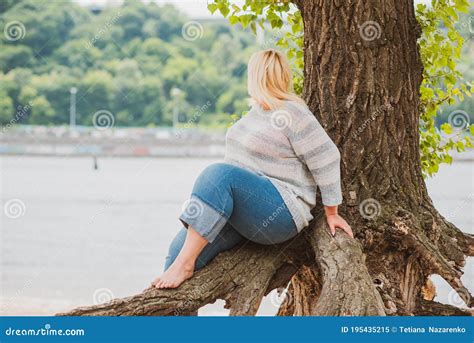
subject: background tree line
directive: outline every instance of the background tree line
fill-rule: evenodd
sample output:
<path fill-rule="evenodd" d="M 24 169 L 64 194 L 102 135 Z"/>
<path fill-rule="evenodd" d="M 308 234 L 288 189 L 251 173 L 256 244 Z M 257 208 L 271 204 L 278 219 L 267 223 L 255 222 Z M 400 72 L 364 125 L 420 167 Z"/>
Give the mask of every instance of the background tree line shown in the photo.
<path fill-rule="evenodd" d="M 91 125 L 93 114 L 100 110 L 113 112 L 116 126 L 171 126 L 173 121 L 174 110 L 178 108 L 179 120 L 187 125 L 225 126 L 232 121 L 230 114 L 239 114 L 248 109 L 246 85 L 246 66 L 248 58 L 256 46 L 255 36 L 249 29 L 243 30 L 241 25 L 230 25 L 224 20 L 192 21 L 171 5 L 160 6 L 154 3 L 145 4 L 140 1 L 125 1 L 121 6 L 98 9 L 85 8 L 69 1 L 2 0 L 0 7 L 0 22 L 5 31 L 0 40 L 0 124 L 4 125 L 13 121 L 17 124 L 61 125 L 69 122 L 70 88 L 77 87 L 77 124 Z M 463 71 L 465 80 L 472 80 L 474 60 L 473 38 L 474 34 L 474 9 L 467 15 L 462 15 L 459 21 L 459 30 L 466 40 L 459 69 Z M 447 121 L 449 113 L 457 109 L 464 110 L 473 120 L 474 98 L 467 98 L 462 102 L 452 103 L 439 111 L 436 122 L 438 126 Z M 14 38 L 8 36 L 8 24 L 13 24 L 11 34 Z M 270 39 L 266 47 L 274 45 Z M 181 92 L 172 92 L 175 87 Z"/>
<path fill-rule="evenodd" d="M 179 106 L 179 121 L 193 124 L 222 126 L 231 121 L 229 114 L 242 112 L 247 109 L 247 97 L 245 77 L 247 60 L 255 45 L 255 37 L 251 32 L 230 26 L 224 21 L 193 22 L 171 5 L 158 6 L 154 3 L 145 4 L 140 1 L 125 1 L 121 7 L 107 7 L 102 10 L 92 10 L 68 1 L 41 1 L 27 0 L 19 2 L 2 2 L 0 22 L 5 30 L 0 43 L 0 124 L 11 122 L 17 112 L 26 107 L 27 114 L 15 119 L 18 123 L 29 124 L 58 125 L 69 123 L 70 88 L 77 87 L 77 124 L 90 125 L 94 112 L 104 109 L 114 113 L 116 126 L 165 126 L 172 125 L 174 107 Z M 17 27 L 7 27 L 18 22 Z"/>

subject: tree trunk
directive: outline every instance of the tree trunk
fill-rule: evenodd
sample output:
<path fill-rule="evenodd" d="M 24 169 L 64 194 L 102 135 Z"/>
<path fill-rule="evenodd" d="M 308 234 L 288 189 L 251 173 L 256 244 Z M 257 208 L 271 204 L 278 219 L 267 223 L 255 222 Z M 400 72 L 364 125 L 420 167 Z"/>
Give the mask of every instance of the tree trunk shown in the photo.
<path fill-rule="evenodd" d="M 472 236 L 465 235 L 442 217 L 434 208 L 422 177 L 419 144 L 419 89 L 422 79 L 422 65 L 416 43 L 421 31 L 416 19 L 412 0 L 320 1 L 297 1 L 304 23 L 304 46 L 305 70 L 304 97 L 313 113 L 322 123 L 341 151 L 343 188 L 345 202 L 341 209 L 354 229 L 355 236 L 362 244 L 368 270 L 374 283 L 383 299 L 387 314 L 415 314 L 423 308 L 422 288 L 431 274 L 440 274 L 471 307 L 472 297 L 460 281 L 461 269 L 465 262 L 465 255 L 472 255 Z M 304 278 L 295 297 L 305 296 L 311 289 L 302 290 L 308 283 Z M 310 309 L 302 314 L 312 314 Z"/>
<path fill-rule="evenodd" d="M 147 290 L 138 295 L 106 304 L 72 310 L 66 315 L 165 315 L 188 314 L 217 299 L 225 299 L 232 315 L 255 315 L 263 296 L 274 289 L 289 286 L 288 295 L 277 314 L 284 315 L 472 315 L 471 311 L 433 302 L 433 290 L 427 278 L 432 274 L 439 274 L 454 288 L 469 307 L 473 305 L 472 297 L 460 280 L 466 256 L 474 255 L 474 239 L 472 235 L 465 234 L 443 218 L 434 208 L 422 177 L 419 148 L 419 91 L 423 69 L 416 42 L 421 32 L 414 13 L 413 0 L 300 0 L 295 3 L 301 11 L 304 23 L 304 99 L 336 143 L 341 151 L 344 204 L 340 209 L 354 230 L 355 240 L 338 231 L 335 238 L 330 235 L 320 210 L 315 212 L 315 221 L 294 240 L 273 248 L 265 248 L 251 243 L 222 254 L 177 290 Z"/>

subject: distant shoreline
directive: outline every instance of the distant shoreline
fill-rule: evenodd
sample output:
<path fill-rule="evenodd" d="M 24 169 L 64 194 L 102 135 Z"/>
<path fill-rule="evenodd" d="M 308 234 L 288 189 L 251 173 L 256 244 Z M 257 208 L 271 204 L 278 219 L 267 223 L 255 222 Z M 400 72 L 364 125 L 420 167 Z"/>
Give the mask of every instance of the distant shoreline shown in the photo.
<path fill-rule="evenodd" d="M 4 145 L 0 146 L 0 157 L 5 156 L 51 157 L 74 158 L 224 158 L 225 145 L 204 145 L 200 147 L 191 144 L 186 146 L 179 147 L 157 146 L 147 148 L 142 146 L 137 146 L 129 152 L 122 150 L 119 145 L 116 150 L 107 151 L 106 149 L 86 149 L 88 152 L 59 152 L 62 151 L 72 150 L 64 147 L 51 146 L 47 148 L 50 152 L 40 151 L 44 150 L 44 146 L 39 148 L 35 147 L 18 146 L 7 148 Z M 463 153 L 453 153 L 453 162 L 460 163 L 469 163 L 474 162 L 474 151 L 468 151 Z"/>
<path fill-rule="evenodd" d="M 17 130 L 13 130 L 0 136 L 0 155 L 51 156 L 73 157 L 77 156 L 106 157 L 223 157 L 225 147 L 225 134 L 224 130 L 206 131 L 197 129 L 147 128 L 116 128 L 104 130 L 98 130 L 93 128 L 79 127 L 73 131 L 63 127 L 23 127 Z"/>
<path fill-rule="evenodd" d="M 113 128 L 101 130 L 91 127 L 77 127 L 72 131 L 67 127 L 18 126 L 0 135 L 0 156 L 82 157 L 119 158 L 153 157 L 162 158 L 168 157 L 173 158 L 179 157 L 194 158 L 223 158 L 225 151 L 225 130 L 205 130 L 194 128 Z M 452 153 L 453 160 L 457 162 L 474 162 L 474 149 L 461 153 Z"/>

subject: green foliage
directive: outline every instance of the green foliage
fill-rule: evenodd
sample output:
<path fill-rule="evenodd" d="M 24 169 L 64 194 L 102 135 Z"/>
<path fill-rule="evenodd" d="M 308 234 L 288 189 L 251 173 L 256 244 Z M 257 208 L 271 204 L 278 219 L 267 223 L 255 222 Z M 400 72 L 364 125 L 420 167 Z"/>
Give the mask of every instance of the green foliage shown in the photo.
<path fill-rule="evenodd" d="M 246 93 L 241 89 L 246 83 L 246 63 L 256 40 L 250 31 L 231 27 L 221 22 L 206 22 L 195 25 L 198 35 L 196 40 L 186 38 L 182 32 L 184 25 L 192 22 L 172 6 L 127 0 L 120 6 L 105 7 L 102 11 L 92 11 L 68 0 L 50 1 L 23 0 L 5 3 L 5 11 L 0 16 L 2 34 L 0 38 L 0 124 L 7 125 L 13 120 L 16 124 L 32 124 L 59 125 L 69 123 L 70 88 L 77 87 L 77 124 L 91 126 L 94 113 L 100 110 L 110 111 L 115 117 L 115 126 L 161 126 L 172 125 L 174 107 L 179 107 L 179 116 L 182 122 L 186 122 L 192 118 L 197 108 L 209 102 L 202 114 L 193 119 L 193 124 L 212 125 L 216 122 L 223 127 L 231 120 L 229 115 L 244 108 Z M 19 39 L 11 40 L 3 33 L 4 27 L 15 22 L 21 22 Z M 25 106 L 29 100 L 33 104 L 24 116 L 15 119 L 17 106 Z M 171 88 L 181 89 L 179 99 L 172 96 Z"/>
<path fill-rule="evenodd" d="M 419 41 L 421 57 L 424 65 L 423 83 L 420 88 L 421 99 L 420 140 L 422 168 L 425 176 L 430 176 L 437 172 L 441 163 L 452 163 L 452 158 L 450 154 L 453 150 L 460 152 L 472 147 L 473 124 L 467 129 L 471 117 L 464 111 L 453 111 L 448 123 L 443 123 L 438 129 L 436 119 L 443 105 L 452 105 L 471 95 L 473 85 L 472 81 L 465 81 L 461 72 L 457 68 L 464 40 L 455 26 L 460 12 L 467 13 L 469 9 L 468 0 L 432 0 L 432 7 L 421 4 L 417 5 L 416 13 L 423 30 L 422 36 Z M 228 0 L 215 0 L 207 6 L 212 13 L 218 11 L 227 18 L 231 24 L 240 24 L 244 27 L 250 26 L 255 33 L 257 24 L 264 29 L 266 23 L 274 30 L 282 31 L 273 43 L 285 51 L 294 68 L 294 88 L 296 93 L 301 93 L 303 82 L 303 32 L 301 13 L 286 1 L 254 1 L 246 0 L 241 6 L 230 4 Z M 473 25 L 469 20 L 468 25 Z"/>
<path fill-rule="evenodd" d="M 436 119 L 441 110 L 443 105 L 451 105 L 459 101 L 463 101 L 465 96 L 471 96 L 473 83 L 465 80 L 463 75 L 458 69 L 458 62 L 460 58 L 464 40 L 455 25 L 458 21 L 460 12 L 468 13 L 469 5 L 468 0 L 433 0 L 430 7 L 423 4 L 418 4 L 416 11 L 419 22 L 422 27 L 423 33 L 419 43 L 421 56 L 424 67 L 423 81 L 420 89 L 421 101 L 420 136 L 421 160 L 424 173 L 430 176 L 437 172 L 441 163 L 451 163 L 452 159 L 450 153 L 454 150 L 460 152 L 472 147 L 472 136 L 465 131 L 469 124 L 470 117 L 465 113 L 451 111 L 448 122 L 441 125 L 439 130 L 436 125 Z"/>
<path fill-rule="evenodd" d="M 6 123 L 12 119 L 10 114 L 14 111 L 13 104 L 13 102 L 11 98 L 7 96 L 7 94 L 4 90 L 0 89 L 0 121 Z"/>

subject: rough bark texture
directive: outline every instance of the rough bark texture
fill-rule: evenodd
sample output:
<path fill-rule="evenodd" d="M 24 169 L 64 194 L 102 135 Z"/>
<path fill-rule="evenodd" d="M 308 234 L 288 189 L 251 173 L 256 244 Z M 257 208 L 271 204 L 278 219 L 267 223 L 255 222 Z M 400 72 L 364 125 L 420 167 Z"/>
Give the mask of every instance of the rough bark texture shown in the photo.
<path fill-rule="evenodd" d="M 423 305 L 422 288 L 430 274 L 439 274 L 455 289 L 468 305 L 472 307 L 472 297 L 460 281 L 461 269 L 465 262 L 465 255 L 472 256 L 472 235 L 465 235 L 442 217 L 434 208 L 422 177 L 419 148 L 419 89 L 422 79 L 422 68 L 417 43 L 421 30 L 415 18 L 412 0 L 327 1 L 297 1 L 305 22 L 305 72 L 304 97 L 312 111 L 323 124 L 340 149 L 343 163 L 343 185 L 345 202 L 342 210 L 354 229 L 356 237 L 362 244 L 368 270 L 384 302 L 387 314 L 414 314 Z M 311 283 L 303 282 L 299 289 Z M 307 290 L 298 294 L 308 294 Z"/>
<path fill-rule="evenodd" d="M 316 213 L 313 223 L 291 242 L 275 247 L 264 247 L 249 243 L 222 254 L 177 290 L 146 290 L 141 294 L 102 305 L 74 309 L 65 315 L 186 315 L 217 299 L 225 299 L 232 315 L 254 315 L 264 295 L 277 288 L 288 287 L 288 296 L 277 313 L 282 315 L 472 315 L 472 311 L 434 302 L 434 290 L 427 277 L 437 273 L 450 284 L 469 307 L 473 305 L 472 297 L 460 280 L 466 256 L 474 255 L 474 239 L 472 235 L 465 234 L 443 218 L 435 209 L 428 195 L 421 171 L 418 126 L 419 87 L 422 80 L 422 69 L 417 44 L 421 29 L 415 19 L 412 0 L 301 0 L 295 2 L 303 15 L 305 71 L 304 97 L 310 108 L 324 126 L 341 151 L 343 187 L 345 201 L 339 210 L 351 224 L 355 234 L 355 240 L 339 232 L 332 238 L 320 213 Z"/>

